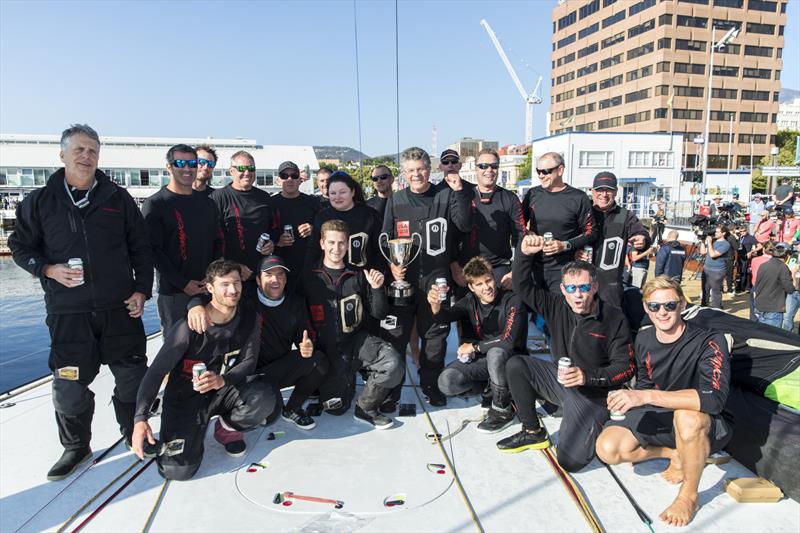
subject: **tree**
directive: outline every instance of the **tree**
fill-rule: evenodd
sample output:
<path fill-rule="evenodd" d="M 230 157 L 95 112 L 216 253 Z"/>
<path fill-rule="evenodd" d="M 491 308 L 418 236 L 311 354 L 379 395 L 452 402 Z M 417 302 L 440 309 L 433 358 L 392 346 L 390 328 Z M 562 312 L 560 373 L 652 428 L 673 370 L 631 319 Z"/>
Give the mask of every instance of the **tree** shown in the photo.
<path fill-rule="evenodd" d="M 526 179 L 531 178 L 532 174 L 532 150 L 529 150 L 526 159 L 522 163 L 517 166 L 519 173 L 520 179 Z"/>
<path fill-rule="evenodd" d="M 777 131 L 776 140 L 776 146 L 779 150 L 775 163 L 776 166 L 797 166 L 795 159 L 795 153 L 798 136 L 800 136 L 800 131 L 786 129 Z M 761 167 L 753 170 L 752 187 L 754 191 L 767 192 L 767 177 L 764 176 Z M 772 166 L 772 155 L 766 155 L 759 162 L 759 167 Z"/>

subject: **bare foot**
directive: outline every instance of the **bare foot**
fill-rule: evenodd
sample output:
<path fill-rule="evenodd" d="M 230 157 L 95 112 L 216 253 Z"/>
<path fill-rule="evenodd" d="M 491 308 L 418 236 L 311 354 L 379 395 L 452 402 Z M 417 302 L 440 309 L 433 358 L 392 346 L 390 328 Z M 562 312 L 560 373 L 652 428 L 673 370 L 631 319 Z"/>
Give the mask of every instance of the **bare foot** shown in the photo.
<path fill-rule="evenodd" d="M 699 508 L 696 502 L 696 498 L 689 498 L 679 495 L 668 508 L 661 513 L 659 517 L 662 521 L 672 526 L 681 527 L 688 525 L 694 517 Z"/>
<path fill-rule="evenodd" d="M 672 456 L 670 463 L 666 469 L 661 472 L 661 476 L 670 484 L 678 484 L 683 482 L 684 476 L 682 468 L 682 464 L 678 455 L 677 451 L 675 451 Z"/>

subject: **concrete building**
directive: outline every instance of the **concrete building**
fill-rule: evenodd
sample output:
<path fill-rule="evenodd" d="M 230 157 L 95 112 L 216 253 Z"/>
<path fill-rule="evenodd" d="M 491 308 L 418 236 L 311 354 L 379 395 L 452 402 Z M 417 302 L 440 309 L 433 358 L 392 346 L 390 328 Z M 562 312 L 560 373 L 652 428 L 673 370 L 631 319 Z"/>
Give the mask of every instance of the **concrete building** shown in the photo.
<path fill-rule="evenodd" d="M 800 130 L 800 97 L 796 97 L 790 101 L 779 104 L 779 109 L 777 117 L 777 128 L 780 130 L 786 129 L 795 130 Z"/>
<path fill-rule="evenodd" d="M 459 154 L 462 160 L 468 157 L 477 155 L 480 150 L 485 149 L 492 149 L 497 151 L 499 147 L 499 143 L 496 141 L 489 141 L 481 139 L 476 139 L 468 137 L 465 137 L 452 144 L 448 145 L 448 148 L 456 150 Z"/>
<path fill-rule="evenodd" d="M 182 143 L 194 146 L 206 143 L 216 149 L 219 159 L 211 185 L 219 188 L 232 181 L 228 171 L 231 155 L 240 150 L 246 150 L 254 156 L 257 168 L 257 186 L 273 193 L 279 190 L 273 181 L 280 163 L 286 160 L 292 160 L 302 168 L 308 168 L 311 175 L 320 168 L 312 146 L 296 146 L 262 145 L 251 139 L 114 137 L 101 136 L 99 167 L 115 182 L 126 187 L 135 198 L 142 201 L 169 182 L 166 166 L 166 153 L 171 146 Z M 63 166 L 59 158 L 59 135 L 34 135 L 0 134 L 0 195 L 18 199 L 34 189 L 44 185 L 48 176 L 58 168 Z M 303 184 L 303 191 L 311 192 L 313 186 L 310 180 Z"/>
<path fill-rule="evenodd" d="M 704 135 L 713 29 L 717 43 L 731 27 L 742 31 L 731 43 L 714 53 L 708 146 L 708 169 L 719 169 L 749 167 L 751 159 L 756 161 L 768 154 L 776 133 L 787 1 L 739 0 L 565 0 L 552 11 L 552 80 L 549 130 L 551 134 L 570 131 L 676 132 L 687 145 Z M 695 168 L 697 155 L 687 152 L 685 167 Z M 728 143 L 732 131 L 731 160 L 728 161 Z"/>

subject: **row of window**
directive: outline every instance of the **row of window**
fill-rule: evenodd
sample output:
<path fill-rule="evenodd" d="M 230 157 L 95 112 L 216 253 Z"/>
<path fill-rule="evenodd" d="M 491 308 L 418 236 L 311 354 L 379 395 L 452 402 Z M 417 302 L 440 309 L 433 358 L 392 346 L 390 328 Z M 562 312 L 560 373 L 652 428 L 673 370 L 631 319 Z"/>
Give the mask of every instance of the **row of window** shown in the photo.
<path fill-rule="evenodd" d="M 163 169 L 105 169 L 104 171 L 114 183 L 127 187 L 161 187 L 167 185 L 170 180 L 168 172 Z M 27 187 L 35 187 L 44 186 L 48 177 L 58 169 L 52 168 L 21 168 L 5 167 L 0 169 L 0 186 Z M 274 178 L 278 173 L 277 169 L 258 169 L 256 175 L 256 184 L 260 186 L 273 186 Z M 214 170 L 211 185 L 215 187 L 222 187 L 233 181 L 227 170 Z"/>
<path fill-rule="evenodd" d="M 747 0 L 747 9 L 757 11 L 768 12 L 773 13 L 777 12 L 780 4 L 780 12 L 785 14 L 787 2 L 783 2 L 760 0 Z M 745 0 L 678 0 L 678 2 L 685 3 L 704 5 L 712 4 L 716 7 L 743 8 L 745 4 Z"/>
<path fill-rule="evenodd" d="M 674 152 L 668 151 L 628 151 L 628 168 L 672 168 L 674 165 Z M 615 151 L 582 151 L 579 151 L 579 168 L 614 168 Z"/>
<path fill-rule="evenodd" d="M 761 112 L 746 112 L 742 111 L 738 113 L 739 122 L 768 123 L 777 123 L 777 113 L 772 114 Z M 703 120 L 703 110 L 699 109 L 672 109 L 672 118 L 684 120 Z M 732 119 L 736 119 L 736 111 L 716 111 L 712 110 L 709 117 L 713 121 L 728 121 Z M 654 112 L 654 118 L 659 119 L 669 118 L 669 108 L 657 108 Z"/>

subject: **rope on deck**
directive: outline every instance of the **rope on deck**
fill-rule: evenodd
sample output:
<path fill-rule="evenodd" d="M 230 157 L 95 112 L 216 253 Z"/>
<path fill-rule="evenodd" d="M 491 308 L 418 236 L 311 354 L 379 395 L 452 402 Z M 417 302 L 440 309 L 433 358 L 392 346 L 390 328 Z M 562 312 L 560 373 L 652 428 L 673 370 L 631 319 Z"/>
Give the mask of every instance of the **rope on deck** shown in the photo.
<path fill-rule="evenodd" d="M 155 502 L 152 508 L 142 529 L 142 533 L 148 532 L 162 501 L 168 485 L 170 481 L 169 479 L 164 479 L 158 494 Z"/>
<path fill-rule="evenodd" d="M 551 446 L 541 450 L 547 461 L 559 478 L 576 504 L 594 533 L 606 533 L 598 517 L 586 499 L 580 487 L 571 475 L 560 466 Z"/>

